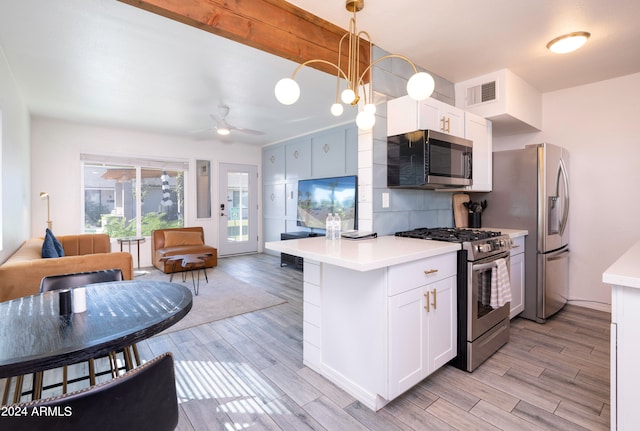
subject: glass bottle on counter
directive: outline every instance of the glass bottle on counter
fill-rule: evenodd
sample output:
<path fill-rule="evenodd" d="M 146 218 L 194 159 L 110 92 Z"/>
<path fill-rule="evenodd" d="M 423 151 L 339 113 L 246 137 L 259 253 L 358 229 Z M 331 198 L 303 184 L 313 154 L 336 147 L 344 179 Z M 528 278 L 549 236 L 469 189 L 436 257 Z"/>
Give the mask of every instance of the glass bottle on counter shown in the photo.
<path fill-rule="evenodd" d="M 327 240 L 331 240 L 334 239 L 334 226 L 333 221 L 334 221 L 333 217 L 331 213 L 328 213 L 327 218 L 326 216 L 325 227 L 326 232 L 325 235 Z"/>
<path fill-rule="evenodd" d="M 341 219 L 338 213 L 336 213 L 333 218 L 333 226 L 334 224 L 333 233 L 333 239 L 337 240 L 341 239 Z"/>

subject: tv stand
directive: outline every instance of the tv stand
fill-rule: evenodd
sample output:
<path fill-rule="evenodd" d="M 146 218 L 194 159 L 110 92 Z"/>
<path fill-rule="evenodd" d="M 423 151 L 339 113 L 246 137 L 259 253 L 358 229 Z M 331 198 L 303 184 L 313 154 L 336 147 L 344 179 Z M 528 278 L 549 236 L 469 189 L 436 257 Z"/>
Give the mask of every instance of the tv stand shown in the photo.
<path fill-rule="evenodd" d="M 299 270 L 303 270 L 303 259 L 304 258 L 284 253 L 281 253 L 281 259 L 280 266 L 291 266 Z M 299 231 L 297 232 L 293 232 L 281 233 L 281 240 L 286 240 L 308 238 L 313 237 L 324 236 L 326 235 L 313 232 L 303 231 Z"/>

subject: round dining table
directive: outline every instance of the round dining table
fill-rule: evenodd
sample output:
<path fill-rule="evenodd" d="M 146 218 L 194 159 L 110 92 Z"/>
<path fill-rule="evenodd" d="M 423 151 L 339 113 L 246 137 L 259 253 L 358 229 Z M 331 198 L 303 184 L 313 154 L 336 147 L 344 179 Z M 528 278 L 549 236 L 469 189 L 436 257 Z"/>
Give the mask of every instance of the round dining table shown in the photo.
<path fill-rule="evenodd" d="M 0 378 L 16 376 L 72 364 L 103 356 L 136 343 L 159 333 L 182 319 L 192 308 L 192 295 L 189 289 L 179 284 L 157 281 L 133 280 L 92 284 L 86 286 L 86 311 L 61 316 L 59 304 L 60 291 L 52 291 L 7 301 L 0 303 Z"/>

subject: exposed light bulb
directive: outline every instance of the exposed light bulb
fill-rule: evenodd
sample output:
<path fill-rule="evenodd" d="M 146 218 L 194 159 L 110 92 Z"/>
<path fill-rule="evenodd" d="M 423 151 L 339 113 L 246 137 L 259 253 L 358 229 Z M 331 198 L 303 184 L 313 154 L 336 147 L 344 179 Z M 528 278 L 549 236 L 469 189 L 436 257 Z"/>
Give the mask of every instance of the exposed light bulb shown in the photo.
<path fill-rule="evenodd" d="M 341 94 L 341 99 L 343 103 L 348 104 L 352 104 L 356 97 L 355 92 L 351 89 L 345 89 Z"/>
<path fill-rule="evenodd" d="M 411 77 L 407 83 L 407 92 L 410 97 L 415 100 L 424 100 L 431 96 L 435 88 L 435 82 L 432 76 L 425 72 L 420 72 L 415 74 Z"/>
<path fill-rule="evenodd" d="M 360 111 L 356 117 L 356 123 L 359 129 L 364 130 L 370 130 L 374 126 L 375 122 L 375 116 L 373 113 L 365 111 Z"/>
<path fill-rule="evenodd" d="M 344 111 L 343 105 L 339 103 L 335 102 L 331 107 L 331 112 L 335 117 L 341 116 Z"/>
<path fill-rule="evenodd" d="M 279 102 L 285 105 L 290 105 L 294 103 L 299 99 L 300 93 L 300 88 L 296 81 L 290 78 L 283 78 L 276 84 L 274 92 L 276 97 Z"/>
<path fill-rule="evenodd" d="M 221 135 L 229 135 L 230 133 L 230 132 L 229 128 L 221 126 L 217 128 L 217 133 Z"/>
<path fill-rule="evenodd" d="M 375 104 L 371 103 L 369 103 L 364 106 L 364 111 L 373 115 L 374 114 L 376 113 L 376 108 Z"/>

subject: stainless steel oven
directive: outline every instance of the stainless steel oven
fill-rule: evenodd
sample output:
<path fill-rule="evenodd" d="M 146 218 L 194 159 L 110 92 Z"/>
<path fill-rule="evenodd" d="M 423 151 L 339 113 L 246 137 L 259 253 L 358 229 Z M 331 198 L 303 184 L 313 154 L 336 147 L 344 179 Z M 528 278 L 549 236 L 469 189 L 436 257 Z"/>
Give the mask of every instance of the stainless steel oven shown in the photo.
<path fill-rule="evenodd" d="M 397 232 L 396 236 L 461 243 L 461 249 L 458 253 L 457 272 L 457 298 L 458 326 L 457 347 L 458 355 L 451 361 L 452 365 L 467 371 L 472 371 L 488 358 L 509 340 L 509 326 L 510 302 L 492 308 L 490 298 L 493 278 L 498 273 L 494 270 L 499 259 L 504 259 L 507 272 L 509 268 L 509 253 L 512 243 L 509 237 L 498 232 L 467 229 L 441 228 L 420 228 L 409 231 Z"/>
<path fill-rule="evenodd" d="M 490 304 L 492 277 L 496 276 L 495 268 L 498 259 L 504 259 L 509 269 L 509 251 L 499 253 L 474 261 L 467 261 L 467 286 L 466 291 L 468 292 L 466 308 L 467 312 L 466 347 L 465 345 L 466 359 L 464 367 L 467 371 L 471 371 L 487 359 L 498 349 L 509 340 L 509 325 L 510 303 L 507 303 L 500 307 L 493 308 Z"/>

